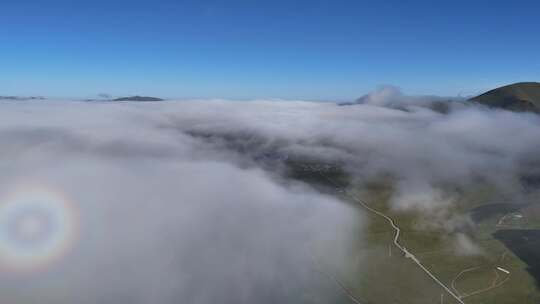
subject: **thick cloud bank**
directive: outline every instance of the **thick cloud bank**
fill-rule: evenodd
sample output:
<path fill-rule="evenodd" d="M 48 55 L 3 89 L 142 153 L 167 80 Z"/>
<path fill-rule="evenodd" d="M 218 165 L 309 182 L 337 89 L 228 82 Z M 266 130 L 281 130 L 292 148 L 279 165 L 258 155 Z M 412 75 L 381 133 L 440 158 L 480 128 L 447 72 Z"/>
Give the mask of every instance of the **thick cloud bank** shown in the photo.
<path fill-rule="evenodd" d="M 404 198 L 412 191 L 421 197 L 396 203 L 396 207 L 408 208 L 410 204 L 430 205 L 429 200 L 422 198 L 422 194 L 432 198 L 440 194 L 430 186 L 445 184 L 466 185 L 474 181 L 486 181 L 502 187 L 513 187 L 520 177 L 537 174 L 540 148 L 540 115 L 486 109 L 474 106 L 464 107 L 460 104 L 447 114 L 439 113 L 426 108 L 413 106 L 404 110 L 369 105 L 339 106 L 332 104 L 301 102 L 255 102 L 235 103 L 220 101 L 178 104 L 179 111 L 169 111 L 167 121 L 162 125 L 166 129 L 172 128 L 191 134 L 206 135 L 214 145 L 227 147 L 232 141 L 237 149 L 246 153 L 259 154 L 270 151 L 290 157 L 310 158 L 344 164 L 345 169 L 362 181 L 388 175 L 395 180 L 400 190 L 399 195 Z"/>
<path fill-rule="evenodd" d="M 349 106 L 299 101 L 257 101 L 243 102 L 215 100 L 147 103 L 15 102 L 0 103 L 0 201 L 11 206 L 24 199 L 27 192 L 47 194 L 36 219 L 31 218 L 14 228 L 14 235 L 0 236 L 3 246 L 20 255 L 17 267 L 10 267 L 11 260 L 0 254 L 0 273 L 2 300 L 13 303 L 266 303 L 300 302 L 324 295 L 328 301 L 336 296 L 313 267 L 313 258 L 338 265 L 357 229 L 365 220 L 353 208 L 304 184 L 285 179 L 281 173 L 286 160 L 312 160 L 341 166 L 352 178 L 351 188 L 382 180 L 390 183 L 393 190 L 390 202 L 394 210 L 420 210 L 432 219 L 420 224 L 427 228 L 454 230 L 469 220 L 453 217 L 450 211 L 459 199 L 460 190 L 480 183 L 494 186 L 502 192 L 523 192 L 522 178 L 539 176 L 540 116 L 449 104 L 446 115 L 411 103 L 406 109 L 382 107 L 380 102 Z M 45 231 L 56 235 L 58 229 L 75 229 L 74 238 L 50 243 L 44 252 L 47 258 L 31 256 L 21 239 L 34 237 L 43 212 L 46 220 L 55 219 Z M 459 234 L 455 246 L 465 254 L 474 254 L 480 251 L 466 236 Z M 57 204 L 47 205 L 47 200 L 66 200 L 70 212 L 60 212 Z M 11 222 L 5 223 L 0 223 L 11 230 Z"/>
<path fill-rule="evenodd" d="M 225 151 L 221 151 L 177 130 L 164 127 L 176 113 L 195 110 L 212 113 L 212 103 L 190 104 L 96 104 L 72 102 L 1 103 L 0 136 L 2 173 L 0 177 L 0 274 L 2 301 L 12 303 L 263 303 L 303 302 L 311 293 L 330 302 L 336 295 L 336 288 L 315 269 L 314 261 L 338 264 L 348 244 L 349 231 L 357 225 L 359 215 L 345 204 L 299 183 L 284 182 L 276 175 L 262 171 Z"/>

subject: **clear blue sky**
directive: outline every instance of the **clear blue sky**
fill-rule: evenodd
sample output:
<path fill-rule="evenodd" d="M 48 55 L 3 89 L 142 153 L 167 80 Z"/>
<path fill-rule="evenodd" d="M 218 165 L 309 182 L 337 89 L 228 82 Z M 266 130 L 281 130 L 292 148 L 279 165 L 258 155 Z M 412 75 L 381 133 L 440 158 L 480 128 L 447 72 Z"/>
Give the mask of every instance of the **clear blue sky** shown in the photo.
<path fill-rule="evenodd" d="M 436 0 L 426 1 L 319 1 L 315 0 L 283 1 L 180 1 L 141 1 L 133 0 L 107 1 L 5 0 L 0 5 L 0 95 L 39 95 L 73 97 L 92 97 L 99 93 L 107 93 L 115 95 L 140 94 L 170 97 L 278 98 L 345 99 L 359 96 L 381 84 L 394 84 L 411 94 L 422 93 L 449 95 L 472 94 L 496 85 L 523 80 L 540 81 L 540 1 L 440 1 Z"/>

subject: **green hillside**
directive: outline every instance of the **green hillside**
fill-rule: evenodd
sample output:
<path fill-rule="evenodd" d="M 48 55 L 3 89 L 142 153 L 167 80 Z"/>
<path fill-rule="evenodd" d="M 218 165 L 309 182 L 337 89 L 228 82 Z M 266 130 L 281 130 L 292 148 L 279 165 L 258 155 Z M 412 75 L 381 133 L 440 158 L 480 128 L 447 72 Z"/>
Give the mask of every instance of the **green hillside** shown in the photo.
<path fill-rule="evenodd" d="M 527 111 L 540 113 L 540 83 L 534 82 L 521 82 L 494 89 L 469 100 L 476 102 L 492 107 L 501 108 L 509 110 L 522 112 Z"/>

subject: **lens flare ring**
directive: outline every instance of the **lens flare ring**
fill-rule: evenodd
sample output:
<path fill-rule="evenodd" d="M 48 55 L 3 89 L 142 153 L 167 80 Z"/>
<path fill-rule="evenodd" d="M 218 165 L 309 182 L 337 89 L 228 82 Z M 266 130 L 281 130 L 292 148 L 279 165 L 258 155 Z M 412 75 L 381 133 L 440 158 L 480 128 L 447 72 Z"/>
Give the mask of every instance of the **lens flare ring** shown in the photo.
<path fill-rule="evenodd" d="M 46 267 L 63 257 L 72 246 L 78 233 L 78 213 L 68 199 L 60 193 L 44 188 L 26 188 L 17 191 L 5 198 L 0 199 L 0 268 L 18 271 L 31 271 Z"/>

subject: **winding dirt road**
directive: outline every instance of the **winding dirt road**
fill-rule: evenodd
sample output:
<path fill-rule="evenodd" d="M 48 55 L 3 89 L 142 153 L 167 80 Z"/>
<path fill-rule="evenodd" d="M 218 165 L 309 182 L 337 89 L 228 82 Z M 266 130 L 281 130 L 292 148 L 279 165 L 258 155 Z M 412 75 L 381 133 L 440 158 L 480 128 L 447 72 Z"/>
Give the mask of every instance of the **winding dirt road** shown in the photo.
<path fill-rule="evenodd" d="M 457 301 L 461 304 L 465 304 L 464 301 L 449 288 L 432 274 L 418 259 L 415 255 L 399 244 L 399 239 L 401 231 L 399 227 L 395 224 L 394 220 L 385 214 L 379 211 L 372 208 L 366 203 L 358 197 L 350 190 L 346 190 L 343 192 L 362 206 L 362 207 L 375 214 L 387 220 L 391 226 L 395 231 L 393 242 L 396 247 L 402 251 L 405 257 L 409 258 L 421 269 L 434 281 L 440 286 L 450 295 Z M 326 179 L 336 187 L 336 189 L 341 190 L 340 185 L 319 171 L 319 174 Z"/>

